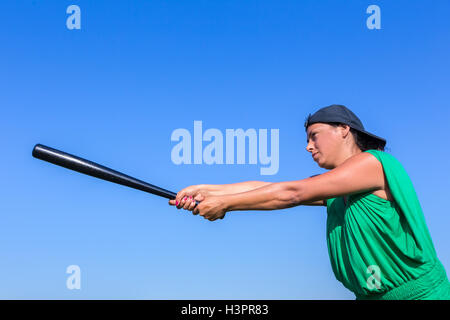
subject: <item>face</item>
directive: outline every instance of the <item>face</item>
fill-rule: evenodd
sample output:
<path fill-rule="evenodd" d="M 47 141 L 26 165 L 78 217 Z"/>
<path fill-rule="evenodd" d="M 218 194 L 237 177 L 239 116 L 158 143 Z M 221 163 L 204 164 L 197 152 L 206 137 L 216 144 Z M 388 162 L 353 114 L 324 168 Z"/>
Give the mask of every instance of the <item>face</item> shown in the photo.
<path fill-rule="evenodd" d="M 344 128 L 340 126 L 336 127 L 323 123 L 316 123 L 311 125 L 307 129 L 307 151 L 311 153 L 315 162 L 321 167 L 327 169 L 331 169 L 335 168 L 340 152 L 342 149 L 343 140 L 342 135 Z"/>

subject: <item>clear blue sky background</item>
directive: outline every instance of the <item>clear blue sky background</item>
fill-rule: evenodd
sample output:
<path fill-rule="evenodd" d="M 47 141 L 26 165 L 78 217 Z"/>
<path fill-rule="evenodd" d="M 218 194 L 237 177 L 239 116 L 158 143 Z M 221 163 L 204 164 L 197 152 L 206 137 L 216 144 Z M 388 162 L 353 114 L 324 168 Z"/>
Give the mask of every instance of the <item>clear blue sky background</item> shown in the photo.
<path fill-rule="evenodd" d="M 446 203 L 449 193 L 450 49 L 449 1 L 181 1 L 35 1 L 0 1 L 0 111 L 1 156 L 0 161 L 0 298 L 66 299 L 354 299 L 353 295 L 334 278 L 328 258 L 326 243 L 326 208 L 301 207 L 269 212 L 231 212 L 223 220 L 211 222 L 169 206 L 165 199 L 96 179 L 34 159 L 30 154 L 36 142 L 73 153 L 174 191 L 197 183 L 228 183 L 249 180 L 281 181 L 301 179 L 322 171 L 306 152 L 303 122 L 307 114 L 332 103 L 346 104 L 362 119 L 367 129 L 388 139 L 389 151 L 402 162 L 416 187 L 439 258 L 450 273 L 450 216 Z M 171 133 L 179 127 L 193 131 L 193 120 L 203 120 L 203 128 L 280 129 L 280 169 L 275 176 L 260 176 L 259 165 L 174 165 L 171 160 Z M 81 6 L 82 30 L 66 29 L 66 8 L 72 3 Z M 75 264 L 81 267 L 81 290 L 66 289 L 66 267 Z M 381 30 L 368 30 L 366 8 L 373 3 L 381 6 Z"/>

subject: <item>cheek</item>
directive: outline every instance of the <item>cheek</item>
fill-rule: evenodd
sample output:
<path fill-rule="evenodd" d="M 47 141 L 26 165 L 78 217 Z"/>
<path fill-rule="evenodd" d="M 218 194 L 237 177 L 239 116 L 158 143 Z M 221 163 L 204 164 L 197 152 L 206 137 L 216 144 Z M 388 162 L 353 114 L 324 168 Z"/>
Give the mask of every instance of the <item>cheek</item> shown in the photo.
<path fill-rule="evenodd" d="M 321 153 L 328 154 L 333 152 L 335 150 L 333 150 L 336 146 L 335 138 L 333 135 L 327 134 L 329 135 L 323 135 L 317 140 L 316 144 L 320 149 Z"/>
<path fill-rule="evenodd" d="M 321 137 L 317 139 L 316 138 L 315 145 L 316 147 L 321 154 L 325 154 L 327 153 L 328 145 L 328 141 L 322 137 Z"/>
<path fill-rule="evenodd" d="M 333 153 L 333 144 L 330 140 L 323 137 L 320 138 L 322 139 L 317 139 L 315 146 L 319 153 L 318 164 L 321 165 L 325 165 L 329 157 L 329 155 Z"/>

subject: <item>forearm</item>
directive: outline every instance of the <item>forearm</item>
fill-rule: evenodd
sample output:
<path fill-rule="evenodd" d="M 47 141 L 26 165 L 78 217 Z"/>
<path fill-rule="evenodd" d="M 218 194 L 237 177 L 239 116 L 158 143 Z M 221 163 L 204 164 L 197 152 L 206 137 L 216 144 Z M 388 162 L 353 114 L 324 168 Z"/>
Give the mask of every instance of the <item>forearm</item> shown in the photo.
<path fill-rule="evenodd" d="M 282 182 L 278 183 L 272 183 L 253 190 L 241 193 L 225 195 L 222 199 L 225 203 L 226 211 L 262 210 L 273 210 L 289 208 L 300 204 L 300 191 L 298 188 L 298 183 L 288 182 Z"/>
<path fill-rule="evenodd" d="M 247 181 L 243 182 L 230 184 L 214 185 L 204 185 L 205 189 L 209 191 L 210 195 L 217 196 L 222 196 L 231 194 L 247 192 L 252 190 L 266 186 L 271 184 L 271 182 L 255 181 Z"/>

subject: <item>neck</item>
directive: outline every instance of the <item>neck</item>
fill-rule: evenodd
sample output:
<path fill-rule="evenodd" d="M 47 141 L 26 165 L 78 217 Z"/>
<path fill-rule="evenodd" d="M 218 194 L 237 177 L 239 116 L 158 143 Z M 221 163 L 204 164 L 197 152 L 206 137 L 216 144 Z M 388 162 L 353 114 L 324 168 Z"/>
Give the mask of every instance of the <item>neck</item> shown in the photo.
<path fill-rule="evenodd" d="M 357 146 L 355 146 L 351 148 L 347 148 L 343 150 L 336 160 L 335 168 L 336 167 L 340 165 L 348 159 L 362 152 Z"/>

